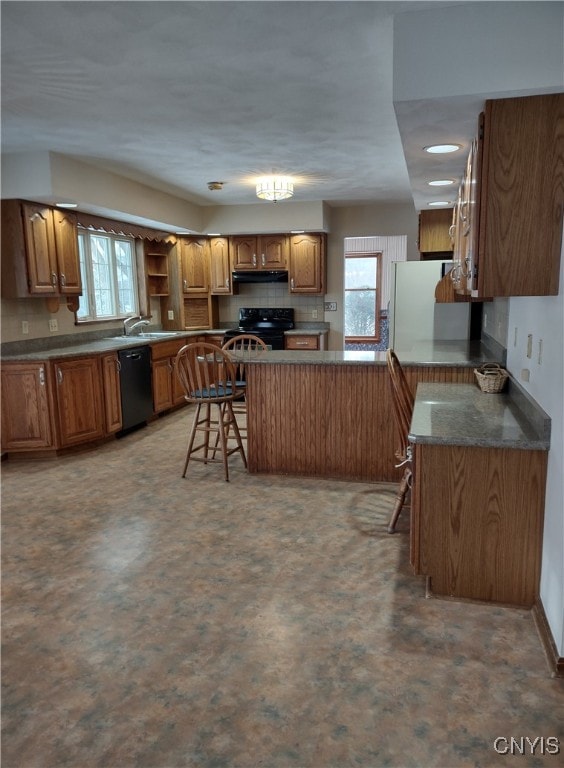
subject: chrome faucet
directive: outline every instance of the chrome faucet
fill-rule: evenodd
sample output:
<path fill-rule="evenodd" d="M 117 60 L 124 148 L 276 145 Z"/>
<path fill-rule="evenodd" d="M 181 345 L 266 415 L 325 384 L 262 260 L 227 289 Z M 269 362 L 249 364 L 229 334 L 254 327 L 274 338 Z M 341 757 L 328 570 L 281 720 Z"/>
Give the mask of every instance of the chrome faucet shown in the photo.
<path fill-rule="evenodd" d="M 134 329 L 149 325 L 150 321 L 144 318 L 132 316 L 125 319 L 124 322 L 124 336 L 131 336 Z M 130 325 L 128 324 L 132 321 L 136 321 Z"/>

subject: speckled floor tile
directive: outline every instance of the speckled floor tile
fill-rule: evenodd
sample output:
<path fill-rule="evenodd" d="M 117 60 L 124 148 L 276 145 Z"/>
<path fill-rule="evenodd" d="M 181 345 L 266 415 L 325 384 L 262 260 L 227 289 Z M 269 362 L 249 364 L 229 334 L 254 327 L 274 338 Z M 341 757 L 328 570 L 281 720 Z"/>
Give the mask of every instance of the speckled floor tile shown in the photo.
<path fill-rule="evenodd" d="M 385 533 L 396 487 L 247 474 L 238 456 L 231 461 L 231 483 L 223 482 L 221 466 L 190 465 L 186 479 L 181 478 L 189 421 L 187 410 L 160 419 L 146 428 L 96 450 L 48 462 L 6 463 L 2 466 L 3 654 L 2 768 L 399 768 L 562 765 L 564 750 L 564 681 L 551 678 L 530 612 L 510 608 L 426 599 L 424 581 L 410 572 L 407 516 L 401 519 L 396 536 Z M 561 754 L 499 754 L 493 749 L 496 737 L 558 737 Z"/>

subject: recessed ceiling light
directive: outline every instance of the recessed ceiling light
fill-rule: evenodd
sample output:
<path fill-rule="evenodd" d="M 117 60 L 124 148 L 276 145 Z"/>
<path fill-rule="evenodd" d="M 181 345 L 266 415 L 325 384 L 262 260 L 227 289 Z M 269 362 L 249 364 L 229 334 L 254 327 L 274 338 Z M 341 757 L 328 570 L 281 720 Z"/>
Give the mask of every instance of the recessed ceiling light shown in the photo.
<path fill-rule="evenodd" d="M 427 204 L 430 206 L 450 206 L 453 204 L 449 201 L 434 201 Z"/>
<path fill-rule="evenodd" d="M 60 203 L 56 203 L 56 207 L 65 208 L 77 208 L 78 204 L 74 203 L 64 202 L 58 202 Z"/>
<path fill-rule="evenodd" d="M 431 145 L 424 147 L 424 150 L 429 153 L 437 153 L 437 154 L 454 152 L 460 149 L 462 145 L 454 144 L 438 144 L 436 145 Z"/>
<path fill-rule="evenodd" d="M 433 186 L 441 187 L 443 186 L 447 186 L 451 185 L 455 183 L 454 180 L 450 179 L 437 179 L 439 180 L 435 180 L 428 182 L 428 185 Z"/>

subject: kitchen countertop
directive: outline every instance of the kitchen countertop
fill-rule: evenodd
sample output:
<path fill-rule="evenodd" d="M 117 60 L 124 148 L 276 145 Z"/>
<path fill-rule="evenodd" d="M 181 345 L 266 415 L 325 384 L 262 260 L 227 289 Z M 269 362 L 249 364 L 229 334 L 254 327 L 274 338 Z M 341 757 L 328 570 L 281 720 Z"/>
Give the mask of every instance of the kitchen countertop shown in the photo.
<path fill-rule="evenodd" d="M 424 342 L 409 350 L 396 352 L 403 365 L 432 366 L 439 365 L 457 367 L 472 367 L 487 362 L 499 362 L 481 342 L 462 342 Z M 270 351 L 248 360 L 249 363 L 264 364 L 279 364 L 344 365 L 352 364 L 365 365 L 386 365 L 386 352 L 354 351 L 331 351 L 285 350 L 283 351 Z"/>
<path fill-rule="evenodd" d="M 515 383 L 510 381 L 507 393 L 483 393 L 477 385 L 445 383 L 420 383 L 417 388 L 409 438 L 412 443 L 532 450 L 548 450 L 550 446 L 550 417 Z"/>

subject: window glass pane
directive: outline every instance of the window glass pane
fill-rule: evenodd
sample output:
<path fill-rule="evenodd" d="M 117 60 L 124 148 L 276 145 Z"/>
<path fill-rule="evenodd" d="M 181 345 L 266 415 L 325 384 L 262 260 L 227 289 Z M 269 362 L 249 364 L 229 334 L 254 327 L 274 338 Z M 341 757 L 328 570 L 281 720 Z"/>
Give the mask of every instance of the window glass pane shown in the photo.
<path fill-rule="evenodd" d="M 94 285 L 94 295 L 97 317 L 110 317 L 115 314 L 113 310 L 113 287 L 111 269 L 109 242 L 108 238 L 94 235 L 90 236 L 92 268 Z"/>
<path fill-rule="evenodd" d="M 365 336 L 374 337 L 376 334 L 376 290 L 355 290 L 353 291 L 345 291 L 345 305 L 344 310 L 345 332 L 345 336 Z"/>
<path fill-rule="evenodd" d="M 130 242 L 117 240 L 115 243 L 115 249 L 118 293 L 118 310 L 119 314 L 131 314 L 137 311 L 136 293 L 134 290 L 135 279 L 133 265 L 133 254 Z"/>
<path fill-rule="evenodd" d="M 377 282 L 377 259 L 375 256 L 368 257 L 345 258 L 345 289 L 376 288 Z"/>

